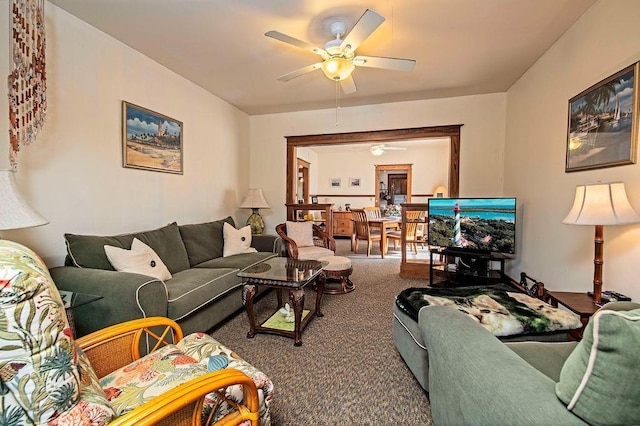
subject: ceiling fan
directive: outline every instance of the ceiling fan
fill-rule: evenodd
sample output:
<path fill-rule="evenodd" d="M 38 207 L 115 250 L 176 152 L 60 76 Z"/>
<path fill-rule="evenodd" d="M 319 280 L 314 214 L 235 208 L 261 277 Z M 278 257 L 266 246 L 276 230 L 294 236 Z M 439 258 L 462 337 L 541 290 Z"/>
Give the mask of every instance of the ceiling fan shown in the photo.
<path fill-rule="evenodd" d="M 406 148 L 404 147 L 394 147 L 388 146 L 384 144 L 378 144 L 376 145 L 371 145 L 369 151 L 370 149 L 371 154 L 375 156 L 379 156 L 383 154 L 385 152 L 383 151 L 392 150 L 406 150 Z"/>
<path fill-rule="evenodd" d="M 265 35 L 275 39 L 312 52 L 320 56 L 322 61 L 296 70 L 278 77 L 278 80 L 285 82 L 302 75 L 316 70 L 320 68 L 328 79 L 339 82 L 344 93 L 352 93 L 356 91 L 356 87 L 351 75 L 356 66 L 378 68 L 402 71 L 410 71 L 415 64 L 415 60 L 383 57 L 356 55 L 355 51 L 362 42 L 382 24 L 385 18 L 368 8 L 346 36 L 347 24 L 342 21 L 332 22 L 329 27 L 335 39 L 328 41 L 323 48 L 316 47 L 306 42 L 276 31 L 267 31 Z"/>

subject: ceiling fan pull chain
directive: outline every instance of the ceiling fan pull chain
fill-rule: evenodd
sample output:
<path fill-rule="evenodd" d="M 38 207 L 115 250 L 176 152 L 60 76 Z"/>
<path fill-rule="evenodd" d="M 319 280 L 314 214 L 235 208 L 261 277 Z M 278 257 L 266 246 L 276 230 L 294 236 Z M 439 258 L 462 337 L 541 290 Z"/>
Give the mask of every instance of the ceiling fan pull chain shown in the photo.
<path fill-rule="evenodd" d="M 335 80 L 336 84 L 336 122 L 335 124 L 337 128 L 338 124 L 339 103 L 340 89 L 339 84 L 340 86 L 339 80 Z"/>

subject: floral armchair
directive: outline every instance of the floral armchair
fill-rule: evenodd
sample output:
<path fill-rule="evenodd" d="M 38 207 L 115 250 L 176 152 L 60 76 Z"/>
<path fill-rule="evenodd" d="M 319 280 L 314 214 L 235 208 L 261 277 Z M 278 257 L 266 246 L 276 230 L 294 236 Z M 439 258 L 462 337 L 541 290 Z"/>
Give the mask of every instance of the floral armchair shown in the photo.
<path fill-rule="evenodd" d="M 0 423 L 8 425 L 149 425 L 270 424 L 268 406 L 273 394 L 273 384 L 265 375 L 206 334 L 196 333 L 184 337 L 179 326 L 169 319 L 159 317 L 142 319 L 112 326 L 74 341 L 60 297 L 43 262 L 35 253 L 22 245 L 0 239 Z"/>

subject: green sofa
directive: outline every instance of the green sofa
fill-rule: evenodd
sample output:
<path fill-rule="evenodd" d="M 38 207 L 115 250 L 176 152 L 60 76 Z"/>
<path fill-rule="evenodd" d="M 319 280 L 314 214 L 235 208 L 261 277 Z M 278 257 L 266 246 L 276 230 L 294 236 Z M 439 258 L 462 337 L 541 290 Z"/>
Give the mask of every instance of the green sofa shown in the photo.
<path fill-rule="evenodd" d="M 429 355 L 429 370 L 428 389 L 434 425 L 548 425 L 599 424 L 639 424 L 637 402 L 639 393 L 636 349 L 640 341 L 640 305 L 629 302 L 614 302 L 606 305 L 591 319 L 582 342 L 526 342 L 504 343 L 467 316 L 455 309 L 439 306 L 428 306 L 420 309 L 418 322 Z M 572 396 L 577 402 L 571 412 L 566 406 Z M 579 398 L 574 396 L 583 385 Z M 618 313 L 626 314 L 621 322 Z"/>
<path fill-rule="evenodd" d="M 232 217 L 216 221 L 198 224 L 178 225 L 174 223 L 155 230 L 114 236 L 100 236 L 65 234 L 67 255 L 64 266 L 51 268 L 50 273 L 59 290 L 102 296 L 100 300 L 73 309 L 77 335 L 82 336 L 110 325 L 134 319 L 153 316 L 165 316 L 179 323 L 185 334 L 208 331 L 242 308 L 242 280 L 236 275 L 239 271 L 264 260 L 281 254 L 282 248 L 281 240 L 276 236 L 252 236 L 252 246 L 258 251 L 223 257 L 224 238 L 222 225 L 226 222 L 235 226 Z M 151 247 L 165 264 L 173 277 L 165 282 L 146 275 L 115 271 L 105 253 L 104 244 L 129 249 L 134 237 Z"/>

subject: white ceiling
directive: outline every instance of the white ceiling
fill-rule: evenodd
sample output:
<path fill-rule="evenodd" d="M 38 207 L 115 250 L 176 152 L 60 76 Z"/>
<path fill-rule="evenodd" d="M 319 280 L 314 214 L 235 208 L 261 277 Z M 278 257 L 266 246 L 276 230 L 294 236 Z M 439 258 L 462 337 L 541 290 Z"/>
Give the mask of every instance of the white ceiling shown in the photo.
<path fill-rule="evenodd" d="M 334 107 L 336 103 L 335 83 L 329 80 L 318 70 L 285 83 L 275 80 L 279 76 L 318 61 L 319 57 L 312 53 L 264 36 L 265 31 L 276 30 L 320 47 L 333 37 L 327 27 L 333 17 L 346 19 L 349 30 L 368 7 L 387 19 L 357 50 L 358 54 L 416 59 L 416 66 L 408 73 L 370 68 L 357 67 L 353 74 L 358 91 L 349 95 L 341 94 L 340 105 L 345 106 L 501 92 L 508 90 L 563 33 L 593 4 L 595 0 L 256 0 L 48 0 L 58 6 L 144 54 L 249 114 L 258 114 Z"/>

